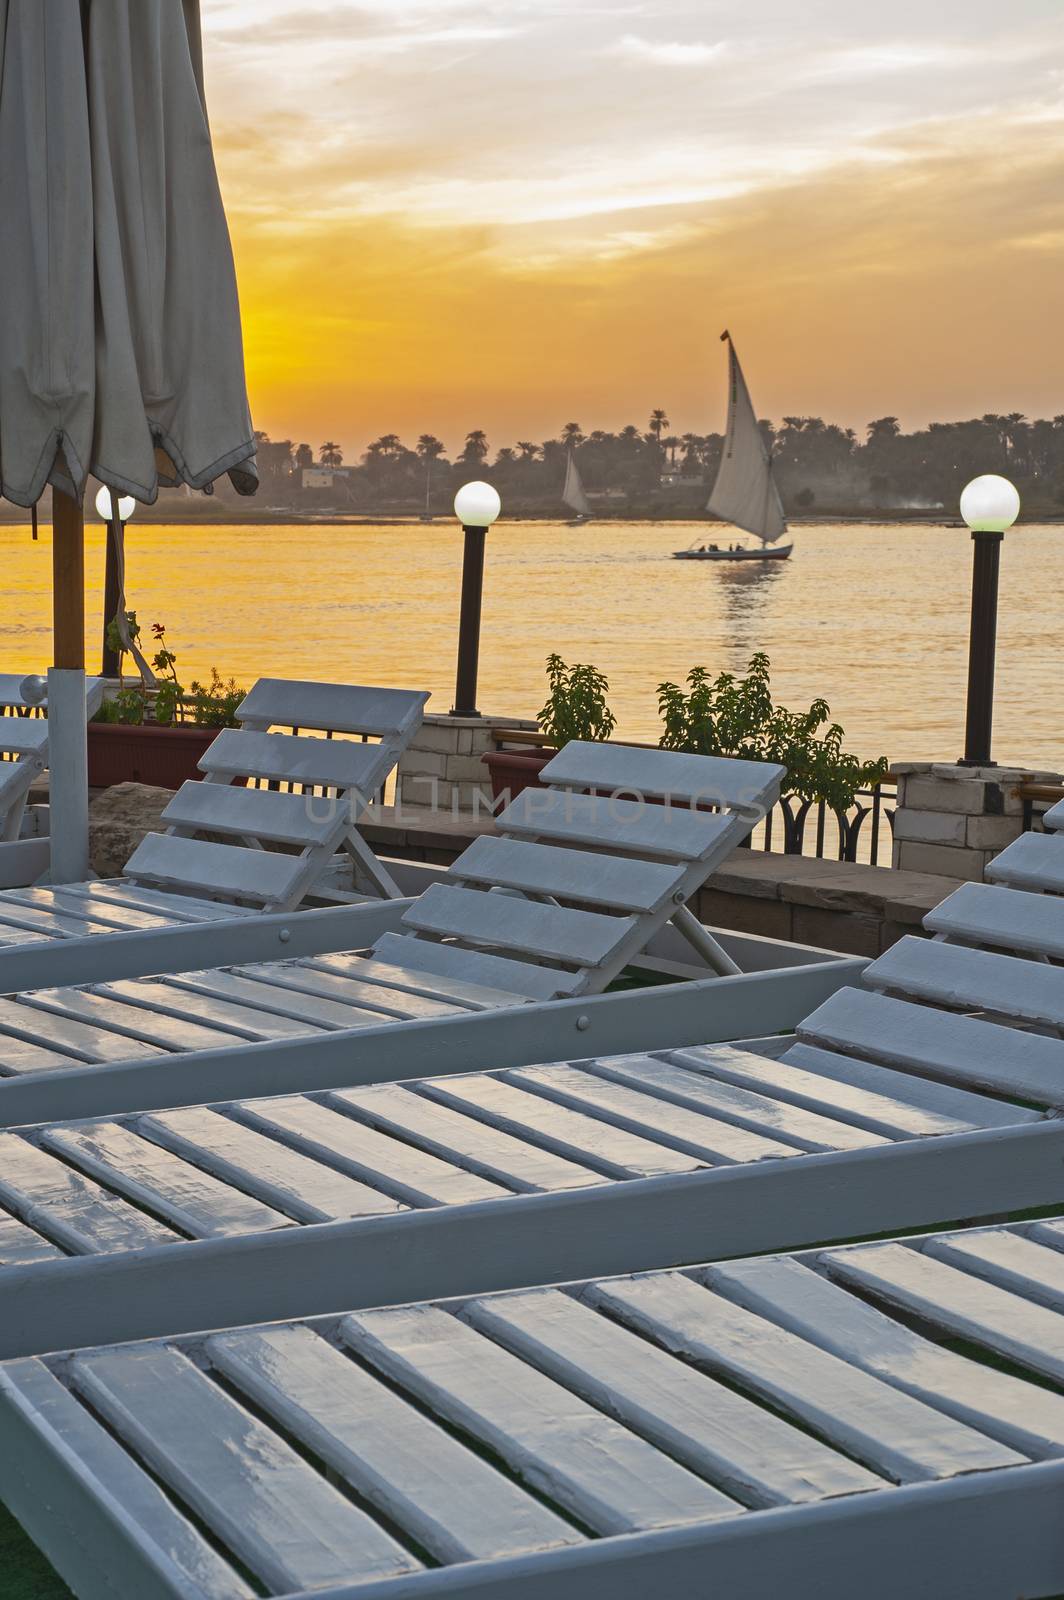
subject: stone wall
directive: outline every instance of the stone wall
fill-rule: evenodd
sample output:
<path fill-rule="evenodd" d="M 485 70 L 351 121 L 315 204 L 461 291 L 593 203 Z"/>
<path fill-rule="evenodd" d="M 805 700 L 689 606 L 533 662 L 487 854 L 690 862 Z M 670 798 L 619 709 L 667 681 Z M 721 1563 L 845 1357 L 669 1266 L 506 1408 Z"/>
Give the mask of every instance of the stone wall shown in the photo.
<path fill-rule="evenodd" d="M 955 764 L 897 763 L 891 770 L 899 787 L 894 827 L 893 866 L 899 869 L 945 875 L 969 881 L 982 881 L 988 862 L 1023 832 L 1023 802 L 1018 789 L 1022 782 L 1060 782 L 1059 774 L 1014 767 L 971 768 Z"/>
<path fill-rule="evenodd" d="M 399 762 L 396 797 L 399 806 L 431 810 L 446 815 L 489 815 L 492 807 L 490 778 L 481 758 L 496 748 L 495 737 L 500 729 L 535 730 L 536 722 L 503 716 L 461 717 L 433 714 L 425 717 L 421 728 Z"/>

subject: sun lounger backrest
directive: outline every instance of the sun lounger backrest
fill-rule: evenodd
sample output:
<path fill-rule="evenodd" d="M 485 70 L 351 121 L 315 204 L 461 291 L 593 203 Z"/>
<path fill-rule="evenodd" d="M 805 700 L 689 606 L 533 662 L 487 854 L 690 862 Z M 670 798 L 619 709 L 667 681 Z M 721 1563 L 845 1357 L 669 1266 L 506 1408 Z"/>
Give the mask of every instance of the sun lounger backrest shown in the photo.
<path fill-rule="evenodd" d="M 420 722 L 427 693 L 263 678 L 255 685 L 236 712 L 242 727 L 222 729 L 199 763 L 207 781 L 184 784 L 162 815 L 169 832 L 149 835 L 128 862 L 126 873 L 133 881 L 199 895 L 214 894 L 273 910 L 292 909 L 315 887 L 341 847 L 353 858 L 358 878 L 374 893 L 396 898 L 397 886 L 356 832 L 357 820 L 382 787 Z M 337 738 L 273 731 L 277 727 L 320 730 Z M 263 851 L 268 843 L 287 847 L 285 853 Z"/>
<path fill-rule="evenodd" d="M 531 998 L 543 998 L 545 973 L 554 994 L 596 992 L 606 987 L 670 918 L 683 917 L 685 902 L 777 797 L 784 773 L 780 766 L 573 742 L 543 770 L 551 788 L 524 791 L 496 821 L 500 836 L 479 838 L 450 868 L 447 881 L 429 887 L 405 916 L 404 925 L 418 941 L 410 949 L 415 963 L 425 941 L 446 941 L 454 959 L 482 959 L 487 952 L 507 966 L 488 980 Z M 390 942 L 389 961 L 402 964 L 395 939 Z"/>
<path fill-rule="evenodd" d="M 48 751 L 48 730 L 46 701 L 39 706 L 27 700 L 22 691 L 26 675 L 0 674 L 0 841 L 8 842 L 18 838 L 28 794 L 33 782 L 46 768 Z M 91 716 L 102 702 L 103 686 L 99 678 L 89 677 L 86 681 L 86 715 Z"/>

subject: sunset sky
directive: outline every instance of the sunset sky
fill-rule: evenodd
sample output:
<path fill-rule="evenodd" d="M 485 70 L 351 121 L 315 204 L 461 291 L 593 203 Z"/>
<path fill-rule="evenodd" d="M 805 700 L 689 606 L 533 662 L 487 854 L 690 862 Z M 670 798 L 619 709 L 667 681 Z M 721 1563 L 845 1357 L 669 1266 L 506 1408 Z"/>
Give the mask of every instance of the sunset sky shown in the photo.
<path fill-rule="evenodd" d="M 663 405 L 678 432 L 721 425 L 724 382 L 717 333 L 731 327 L 761 414 L 817 413 L 854 426 L 889 412 L 909 425 L 991 411 L 1064 412 L 1064 7 L 1061 0 L 685 0 L 372 0 L 328 5 L 285 0 L 203 0 L 211 119 L 237 254 L 255 423 L 277 437 L 339 440 L 353 457 L 379 432 L 437 432 L 453 451 L 469 428 L 485 427 L 494 445 L 555 434 L 565 421 L 615 429 Z"/>

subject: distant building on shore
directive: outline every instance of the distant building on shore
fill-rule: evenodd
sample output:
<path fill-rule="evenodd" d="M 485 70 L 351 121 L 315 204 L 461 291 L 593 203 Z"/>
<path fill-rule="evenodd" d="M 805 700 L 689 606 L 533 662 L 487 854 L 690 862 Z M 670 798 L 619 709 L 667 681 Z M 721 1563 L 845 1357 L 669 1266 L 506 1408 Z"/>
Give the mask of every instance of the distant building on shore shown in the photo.
<path fill-rule="evenodd" d="M 301 486 L 303 490 L 316 490 L 331 489 L 338 486 L 348 487 L 352 469 L 345 467 L 315 466 L 301 468 Z"/>

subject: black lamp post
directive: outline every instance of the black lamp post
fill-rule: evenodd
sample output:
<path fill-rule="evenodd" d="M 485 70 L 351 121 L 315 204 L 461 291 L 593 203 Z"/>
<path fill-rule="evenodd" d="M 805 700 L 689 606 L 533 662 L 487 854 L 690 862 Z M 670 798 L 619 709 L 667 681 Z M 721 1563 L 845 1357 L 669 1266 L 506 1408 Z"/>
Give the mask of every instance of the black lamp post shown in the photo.
<path fill-rule="evenodd" d="M 101 673 L 106 678 L 118 677 L 120 664 L 119 653 L 108 641 L 107 631 L 120 606 L 124 604 L 121 565 L 115 537 L 114 516 L 115 508 L 123 528 L 135 510 L 136 502 L 132 496 L 117 495 L 112 499 L 112 491 L 105 485 L 96 493 L 96 512 L 107 525 L 105 540 L 105 577 Z"/>
<path fill-rule="evenodd" d="M 487 529 L 496 521 L 502 507 L 499 495 L 492 485 L 482 482 L 473 482 L 463 486 L 456 495 L 453 509 L 464 530 L 464 548 L 455 699 L 452 715 L 471 717 L 480 716 L 476 706 L 484 562 Z"/>
<path fill-rule="evenodd" d="M 1020 498 L 1014 486 L 1004 477 L 988 473 L 971 481 L 961 495 L 960 512 L 971 531 L 974 546 L 965 748 L 960 766 L 993 766 L 991 752 L 1000 552 L 1005 531 L 1014 524 L 1020 508 Z"/>

